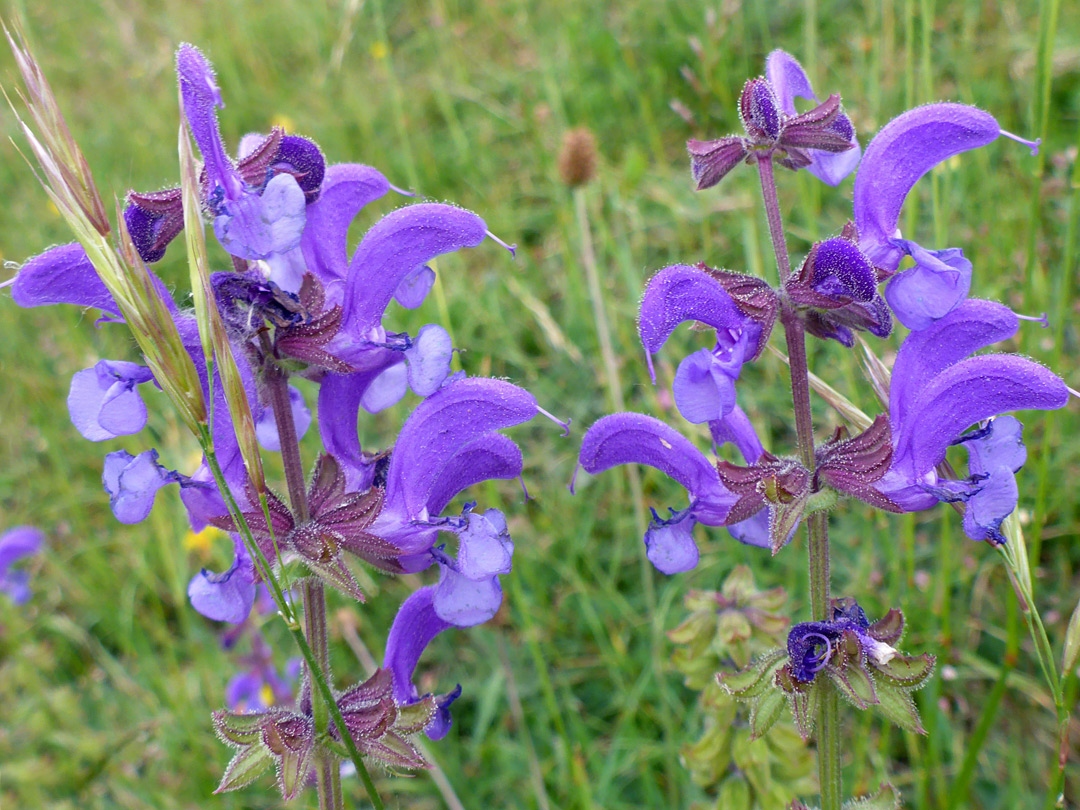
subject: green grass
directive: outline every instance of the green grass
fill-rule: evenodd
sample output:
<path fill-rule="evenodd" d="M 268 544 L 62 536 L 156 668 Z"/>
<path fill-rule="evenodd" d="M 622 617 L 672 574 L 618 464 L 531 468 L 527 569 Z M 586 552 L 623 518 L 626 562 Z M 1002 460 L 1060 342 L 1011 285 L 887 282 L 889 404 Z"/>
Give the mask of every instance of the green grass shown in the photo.
<path fill-rule="evenodd" d="M 584 191 L 627 407 L 661 416 L 693 433 L 650 384 L 635 330 L 636 304 L 647 276 L 667 263 L 696 262 L 760 272 L 773 266 L 752 171 L 738 172 L 707 194 L 691 191 L 683 145 L 688 137 L 721 136 L 737 126 L 733 99 L 775 46 L 804 58 L 820 91 L 840 91 L 863 139 L 911 104 L 947 98 L 988 108 L 1008 130 L 1045 136 L 1042 158 L 1004 140 L 950 162 L 922 184 L 906 213 L 904 231 L 933 246 L 962 245 L 975 266 L 974 294 L 1053 317 L 1051 330 L 1025 325 L 1009 347 L 1051 364 L 1077 388 L 1077 262 L 1080 26 L 1068 3 L 970 2 L 791 3 L 497 2 L 364 3 L 96 2 L 46 5 L 4 1 L 4 16 L 24 15 L 32 42 L 105 193 L 175 184 L 177 108 L 171 55 L 180 40 L 198 43 L 216 65 L 226 102 L 221 124 L 228 142 L 286 116 L 296 131 L 316 138 L 332 161 L 369 162 L 397 183 L 478 211 L 497 235 L 520 246 L 516 263 L 490 244 L 439 261 L 440 285 L 463 368 L 471 374 L 504 376 L 532 390 L 545 408 L 574 421 L 570 439 L 540 422 L 512 431 L 526 452 L 529 504 L 512 482 L 480 488 L 481 501 L 506 510 L 518 548 L 503 611 L 487 626 L 438 638 L 423 660 L 423 690 L 464 686 L 450 737 L 429 746 L 466 808 L 685 807 L 704 798 L 678 763 L 678 749 L 700 732 L 695 697 L 668 666 L 671 648 L 661 633 L 679 623 L 686 589 L 716 587 L 735 563 L 750 562 L 761 586 L 785 585 L 795 606 L 806 604 L 805 544 L 801 539 L 774 559 L 735 544 L 722 530 L 701 531 L 702 564 L 687 576 L 642 578 L 641 546 L 626 476 L 612 472 L 566 492 L 582 430 L 606 411 L 608 403 L 571 193 L 559 184 L 554 162 L 563 129 L 584 124 L 596 133 L 602 154 L 599 178 Z M 116 525 L 98 481 L 104 452 L 158 446 L 166 462 L 188 469 L 195 446 L 158 396 L 147 435 L 93 447 L 73 431 L 63 406 L 71 374 L 102 357 L 135 357 L 119 329 L 101 329 L 74 309 L 21 310 L 0 295 L 0 514 L 4 525 L 36 523 L 50 534 L 49 551 L 33 562 L 35 599 L 19 610 L 0 600 L 0 807 L 279 807 L 268 778 L 244 793 L 209 797 L 229 753 L 212 736 L 208 721 L 238 663 L 183 596 L 187 580 L 200 565 L 221 566 L 226 549 L 207 561 L 183 549 L 183 511 L 167 490 L 147 524 Z M 929 737 L 910 739 L 844 711 L 846 787 L 863 792 L 890 774 L 912 808 L 940 808 L 967 755 L 972 776 L 965 808 L 1041 808 L 1056 741 L 1053 713 L 1000 563 L 987 547 L 968 541 L 946 510 L 898 519 L 846 505 L 832 519 L 834 593 L 857 595 L 872 616 L 895 604 L 908 616 L 907 650 L 939 655 L 939 673 L 919 698 Z M 1037 569 L 1038 600 L 1058 644 L 1078 595 L 1080 420 L 1075 400 L 1065 412 L 1025 418 L 1030 461 L 1019 478 Z M 5 140 L 0 161 L 0 257 L 16 262 L 68 237 L 16 149 Z M 339 686 L 365 674 L 342 634 L 347 619 L 377 655 L 396 607 L 418 582 L 374 577 L 362 608 L 331 596 L 332 659 Z M 850 216 L 850 180 L 836 192 L 785 171 L 779 190 L 795 256 Z M 742 376 L 739 397 L 771 450 L 785 452 L 794 446 L 782 365 L 768 353 Z M 869 409 L 874 407 L 852 357 L 837 345 L 812 345 L 814 370 Z M 432 778 L 378 780 L 388 807 L 444 807 Z M 385 447 L 406 412 L 400 407 L 361 425 L 365 448 Z M 677 486 L 649 470 L 643 473 L 646 502 L 659 508 L 683 498 Z M 659 365 L 662 384 L 697 336 L 679 333 Z M 411 328 L 442 317 L 435 297 L 418 313 L 393 312 L 394 323 Z M 173 247 L 159 269 L 171 286 L 185 288 L 182 250 Z M 1010 623 L 1020 621 L 1017 665 L 1002 675 Z M 1080 801 L 1075 728 L 1067 798 Z M 383 199 L 360 217 L 357 233 L 398 202 Z M 817 400 L 814 420 L 822 437 L 837 419 Z M 285 660 L 288 636 L 272 622 L 265 627 Z M 12 59 L 2 53 L 0 82 L 15 87 Z M 676 98 L 694 114 L 692 127 L 671 110 Z M 352 806 L 364 806 L 357 780 L 346 780 Z M 20 143 L 11 114 L 2 114 L 3 131 Z"/>

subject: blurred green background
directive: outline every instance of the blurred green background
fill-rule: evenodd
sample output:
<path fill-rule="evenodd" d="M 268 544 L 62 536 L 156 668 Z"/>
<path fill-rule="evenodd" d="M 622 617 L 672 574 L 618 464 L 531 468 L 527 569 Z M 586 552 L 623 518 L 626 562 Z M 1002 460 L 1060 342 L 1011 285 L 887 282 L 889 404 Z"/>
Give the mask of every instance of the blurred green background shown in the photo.
<path fill-rule="evenodd" d="M 511 432 L 525 450 L 530 503 L 512 482 L 480 488 L 480 501 L 506 511 L 518 549 L 502 612 L 488 626 L 440 636 L 421 663 L 421 690 L 465 687 L 449 737 L 428 747 L 464 808 L 616 808 L 712 806 L 679 763 L 679 750 L 701 733 L 700 708 L 669 663 L 674 645 L 662 634 L 680 622 L 688 588 L 716 588 L 734 564 L 751 563 L 760 586 L 786 586 L 796 621 L 807 618 L 804 539 L 774 557 L 738 545 L 722 530 L 698 530 L 703 562 L 692 573 L 667 579 L 646 565 L 628 475 L 614 471 L 566 492 L 583 428 L 612 408 L 583 264 L 583 244 L 572 193 L 559 182 L 555 159 L 565 129 L 587 125 L 600 145 L 599 177 L 583 191 L 626 405 L 667 419 L 706 444 L 662 395 L 679 357 L 703 344 L 694 332 L 679 332 L 662 357 L 659 388 L 651 386 L 635 331 L 636 303 L 648 275 L 668 263 L 701 261 L 769 276 L 775 273 L 753 171 L 737 171 L 709 193 L 692 192 L 684 146 L 688 137 L 717 137 L 737 128 L 734 98 L 773 47 L 799 56 L 820 93 L 841 92 L 863 143 L 891 117 L 916 104 L 949 98 L 990 110 L 1006 129 L 1046 140 L 1038 158 L 1005 139 L 949 162 L 920 184 L 905 210 L 905 233 L 931 247 L 962 246 L 975 265 L 973 295 L 1000 299 L 1026 314 L 1049 313 L 1051 329 L 1026 324 L 1008 347 L 1050 364 L 1078 388 L 1077 219 L 1080 212 L 1080 17 L 1069 2 L 882 0 L 864 5 L 838 2 L 482 2 L 93 0 L 42 4 L 3 1 L 5 18 L 20 17 L 105 194 L 175 185 L 177 109 L 172 52 L 185 39 L 201 46 L 219 71 L 226 141 L 278 124 L 318 140 L 329 160 L 371 163 L 399 185 L 476 210 L 498 236 L 519 245 L 516 263 L 490 242 L 437 263 L 445 312 L 468 374 L 504 376 L 532 391 L 544 407 L 574 422 L 569 439 L 539 421 Z M 219 645 L 220 630 L 187 605 L 185 583 L 199 567 L 227 565 L 228 542 L 192 546 L 176 494 L 166 489 L 146 524 L 118 526 L 100 486 L 101 458 L 110 449 L 159 447 L 164 463 L 191 470 L 195 448 L 162 399 L 148 393 L 154 415 L 144 435 L 95 446 L 77 436 L 64 407 L 71 374 L 103 357 L 137 359 L 123 334 L 72 308 L 20 309 L 0 293 L 0 529 L 27 522 L 46 529 L 50 547 L 32 562 L 34 598 L 22 609 L 0 599 L 0 808 L 261 808 L 281 805 L 268 776 L 244 792 L 210 797 L 230 753 L 210 732 L 209 719 L 239 661 Z M 833 513 L 833 593 L 856 595 L 872 617 L 899 606 L 909 618 L 905 650 L 938 654 L 939 672 L 918 698 L 929 735 L 911 738 L 845 708 L 845 782 L 851 794 L 891 777 L 911 808 L 941 808 L 967 757 L 973 770 L 961 808 L 1041 808 L 1056 745 L 1054 717 L 1002 565 L 989 548 L 966 539 L 948 510 L 895 519 L 848 503 Z M 1038 601 L 1058 644 L 1079 593 L 1080 410 L 1075 399 L 1064 412 L 1025 418 L 1029 462 L 1020 476 L 1022 517 L 1037 570 Z M 8 138 L 0 146 L 0 258 L 15 263 L 70 237 Z M 358 608 L 331 594 L 332 660 L 339 686 L 364 676 L 363 647 L 379 658 L 391 617 L 419 580 L 372 576 L 365 583 L 370 603 Z M 795 259 L 850 217 L 851 180 L 833 191 L 805 173 L 782 172 L 779 190 Z M 768 354 L 743 372 L 738 397 L 773 452 L 793 448 L 784 366 Z M 872 413 L 875 406 L 852 355 L 836 344 L 811 346 L 813 369 Z M 388 807 L 447 807 L 448 788 L 422 775 L 378 780 Z M 387 446 L 411 402 L 360 425 L 365 449 Z M 653 471 L 643 471 L 646 505 L 682 504 L 682 490 Z M 435 295 L 419 313 L 390 312 L 393 325 L 410 329 L 443 316 Z M 182 248 L 173 247 L 157 270 L 177 290 L 186 289 Z M 1080 802 L 1079 729 L 1072 730 L 1069 805 Z M 360 215 L 356 235 L 401 200 L 386 198 Z M 816 399 L 816 432 L 824 437 L 838 418 Z M 9 93 L 17 86 L 11 56 L 3 50 L 0 80 Z M 290 652 L 281 626 L 265 626 L 283 664 Z M 4 133 L 22 147 L 11 113 L 0 111 Z M 346 780 L 351 806 L 364 807 L 359 783 Z M 293 806 L 315 806 L 311 792 Z"/>

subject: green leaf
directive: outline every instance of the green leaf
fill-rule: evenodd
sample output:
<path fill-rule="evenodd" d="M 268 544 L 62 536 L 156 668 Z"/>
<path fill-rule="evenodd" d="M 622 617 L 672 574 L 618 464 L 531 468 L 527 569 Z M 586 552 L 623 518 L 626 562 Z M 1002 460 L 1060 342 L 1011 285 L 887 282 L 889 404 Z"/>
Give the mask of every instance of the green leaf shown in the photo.
<path fill-rule="evenodd" d="M 837 670 L 830 666 L 826 670 L 831 680 L 836 687 L 839 693 L 859 709 L 864 710 L 870 706 L 877 703 L 878 699 L 873 682 L 865 671 L 857 662 L 850 663 L 844 670 Z"/>
<path fill-rule="evenodd" d="M 877 694 L 880 701 L 874 706 L 885 718 L 901 728 L 920 734 L 926 734 L 917 710 L 907 690 L 883 680 L 878 685 Z"/>
<path fill-rule="evenodd" d="M 882 665 L 874 665 L 876 671 L 880 674 L 881 678 L 906 689 L 916 689 L 923 686 L 933 672 L 936 659 L 933 655 L 925 654 L 918 656 L 910 656 L 898 655 Z"/>
<path fill-rule="evenodd" d="M 716 677 L 717 682 L 725 691 L 734 696 L 742 699 L 754 697 L 770 685 L 771 676 L 780 660 L 786 655 L 786 650 L 781 648 L 766 653 L 753 662 L 746 668 L 734 673 L 719 672 Z"/>
<path fill-rule="evenodd" d="M 851 800 L 843 804 L 843 810 L 901 810 L 901 797 L 899 791 L 889 783 L 883 783 L 877 792 L 869 796 Z"/>
<path fill-rule="evenodd" d="M 753 704 L 751 709 L 750 724 L 753 738 L 757 739 L 765 735 L 778 720 L 786 701 L 785 695 L 778 689 L 764 691 Z"/>
<path fill-rule="evenodd" d="M 273 759 L 269 751 L 261 745 L 253 745 L 245 748 L 236 754 L 227 766 L 220 783 L 214 793 L 221 793 L 245 787 L 253 781 L 263 772 L 271 766 Z"/>
<path fill-rule="evenodd" d="M 739 776 L 733 775 L 722 783 L 716 805 L 717 810 L 752 810 L 753 804 L 751 790 L 746 780 Z"/>
<path fill-rule="evenodd" d="M 220 710 L 212 713 L 212 719 L 215 732 L 223 742 L 234 747 L 244 747 L 257 743 L 260 738 L 262 726 L 267 721 L 267 714 L 262 712 L 254 713 L 242 713 Z"/>

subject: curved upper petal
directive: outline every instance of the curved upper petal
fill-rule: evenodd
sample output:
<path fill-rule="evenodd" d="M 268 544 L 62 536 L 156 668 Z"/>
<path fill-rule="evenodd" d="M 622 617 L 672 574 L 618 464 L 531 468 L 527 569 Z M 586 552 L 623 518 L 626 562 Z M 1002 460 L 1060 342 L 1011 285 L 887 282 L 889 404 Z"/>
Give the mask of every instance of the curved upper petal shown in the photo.
<path fill-rule="evenodd" d="M 1064 382 L 1045 367 L 1021 357 L 1009 355 L 983 355 L 967 359 L 948 367 L 931 380 L 912 402 L 896 443 L 895 459 L 910 461 L 916 474 L 926 473 L 943 460 L 948 446 L 969 426 L 981 420 L 1015 410 L 1060 408 L 1066 404 L 1069 394 Z"/>
<path fill-rule="evenodd" d="M 925 329 L 910 333 L 901 346 L 892 370 L 890 389 L 890 420 L 895 442 L 905 423 L 910 404 L 934 377 L 946 368 L 967 357 L 975 351 L 1012 336 L 1017 330 L 1019 321 L 1011 309 L 998 303 L 976 299 L 964 301 L 949 313 Z"/>
<path fill-rule="evenodd" d="M 757 462 L 765 450 L 755 430 L 746 413 L 736 404 L 722 419 L 709 422 L 710 431 L 715 445 L 719 447 L 728 442 L 734 443 L 739 450 L 747 464 L 753 464 Z"/>
<path fill-rule="evenodd" d="M 62 303 L 86 307 L 93 307 L 120 316 L 120 311 L 112 296 L 98 275 L 80 243 L 72 243 L 51 248 L 43 253 L 31 258 L 20 269 L 11 288 L 15 304 L 25 308 Z"/>
<path fill-rule="evenodd" d="M 301 241 L 301 247 L 308 270 L 322 281 L 330 304 L 341 303 L 348 268 L 347 236 L 349 227 L 359 212 L 369 203 L 385 195 L 390 190 L 390 184 L 380 172 L 368 166 L 357 164 L 338 164 L 328 167 L 317 201 L 307 206 L 307 221 Z"/>
<path fill-rule="evenodd" d="M 212 67 L 200 50 L 184 42 L 177 51 L 176 63 L 182 106 L 189 127 L 203 157 L 207 178 L 212 186 L 221 186 L 227 199 L 237 199 L 243 190 L 242 179 L 228 156 L 221 138 L 215 110 L 224 106 Z"/>
<path fill-rule="evenodd" d="M 452 383 L 421 402 L 405 422 L 394 448 L 387 475 L 386 505 L 412 517 L 422 514 L 446 466 L 462 447 L 489 432 L 526 422 L 539 412 L 535 398 L 522 388 L 501 380 L 481 378 L 469 378 Z"/>
<path fill-rule="evenodd" d="M 658 352 L 671 334 L 682 323 L 688 321 L 700 321 L 716 328 L 740 329 L 747 320 L 718 281 L 700 268 L 684 265 L 672 265 L 657 272 L 649 281 L 642 299 L 639 320 L 639 334 L 647 353 L 651 370 L 651 354 Z"/>
<path fill-rule="evenodd" d="M 687 439 L 668 425 L 653 417 L 636 413 L 618 413 L 601 418 L 584 434 L 579 459 L 580 465 L 592 475 L 620 464 L 638 463 L 656 467 L 687 489 L 694 506 L 695 517 L 702 523 L 720 524 L 736 498 L 723 487 L 713 463 Z"/>
<path fill-rule="evenodd" d="M 793 100 L 797 97 L 815 102 L 819 100 L 813 90 L 810 80 L 800 64 L 792 55 L 778 49 L 771 52 L 766 59 L 766 77 L 772 86 L 781 109 L 790 117 L 798 114 Z M 813 149 L 808 150 L 812 160 L 807 170 L 829 185 L 836 186 L 852 172 L 859 163 L 861 152 L 854 130 L 847 116 L 841 113 L 831 128 L 849 138 L 853 146 L 847 151 L 834 153 Z"/>
<path fill-rule="evenodd" d="M 894 272 L 904 254 L 889 241 L 896 235 L 900 212 L 907 195 L 916 182 L 933 167 L 955 155 L 988 144 L 997 138 L 1000 130 L 993 116 L 974 107 L 953 103 L 938 103 L 923 106 L 907 111 L 886 124 L 868 145 L 855 179 L 854 192 L 854 216 L 861 247 L 876 265 Z"/>
<path fill-rule="evenodd" d="M 766 57 L 766 77 L 775 92 L 780 108 L 790 117 L 797 114 L 794 102 L 795 97 L 817 102 L 817 98 L 807 75 L 800 64 L 793 56 L 777 48 Z"/>
<path fill-rule="evenodd" d="M 453 626 L 438 616 L 433 605 L 435 586 L 429 586 L 418 590 L 405 600 L 394 619 L 388 635 L 383 666 L 392 672 L 394 681 L 393 692 L 395 701 L 401 704 L 413 703 L 420 697 L 412 678 L 419 659 L 427 645 L 440 633 Z"/>
<path fill-rule="evenodd" d="M 456 495 L 469 487 L 486 480 L 507 480 L 519 477 L 522 473 L 523 465 L 522 452 L 515 442 L 500 433 L 490 432 L 479 437 L 457 450 L 443 465 L 429 490 L 426 503 L 427 512 L 432 516 L 440 515 L 449 503 Z"/>
<path fill-rule="evenodd" d="M 417 267 L 440 255 L 480 244 L 486 236 L 486 225 L 480 217 L 461 208 L 437 203 L 421 203 L 396 210 L 384 217 L 366 233 L 353 255 L 345 285 L 342 330 L 361 337 L 380 322 L 384 311 L 402 280 Z"/>

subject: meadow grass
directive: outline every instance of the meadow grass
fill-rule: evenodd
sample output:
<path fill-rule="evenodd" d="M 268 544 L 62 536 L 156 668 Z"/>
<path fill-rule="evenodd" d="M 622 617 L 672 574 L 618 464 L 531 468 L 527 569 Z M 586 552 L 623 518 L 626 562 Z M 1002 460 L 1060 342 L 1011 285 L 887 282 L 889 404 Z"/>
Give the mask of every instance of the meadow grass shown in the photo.
<path fill-rule="evenodd" d="M 277 123 L 317 139 L 330 160 L 368 162 L 396 183 L 479 212 L 495 234 L 519 245 L 516 263 L 492 244 L 439 260 L 439 290 L 420 313 L 393 313 L 408 328 L 446 317 L 468 374 L 503 376 L 531 390 L 544 407 L 574 422 L 569 439 L 542 423 L 512 431 L 525 450 L 528 504 L 514 483 L 489 484 L 480 501 L 504 505 L 518 549 L 502 612 L 481 629 L 439 637 L 423 660 L 421 691 L 464 686 L 450 737 L 428 746 L 464 808 L 681 808 L 707 799 L 679 763 L 679 749 L 700 733 L 695 697 L 668 663 L 672 648 L 663 633 L 681 621 L 686 590 L 717 587 L 734 564 L 750 563 L 761 586 L 784 585 L 800 619 L 808 618 L 804 539 L 774 557 L 737 544 L 722 530 L 698 530 L 703 562 L 691 573 L 667 579 L 644 562 L 631 479 L 616 471 L 567 490 L 583 428 L 610 409 L 573 194 L 559 183 L 554 160 L 564 130 L 581 124 L 595 131 L 601 152 L 599 178 L 582 191 L 625 402 L 693 432 L 661 394 L 678 358 L 701 341 L 680 332 L 659 364 L 660 388 L 650 385 L 635 327 L 636 304 L 648 275 L 667 264 L 700 262 L 769 276 L 775 272 L 752 171 L 737 172 L 711 193 L 692 192 L 683 142 L 736 129 L 734 101 L 745 78 L 761 72 L 765 53 L 779 46 L 802 58 L 820 92 L 840 91 L 863 140 L 908 106 L 943 98 L 991 110 L 1006 129 L 1045 138 L 1039 158 L 1005 140 L 946 163 L 905 208 L 904 231 L 933 246 L 961 245 L 975 266 L 973 294 L 1052 316 L 1049 330 L 1026 323 L 1009 347 L 1048 363 L 1077 387 L 1077 242 L 1080 213 L 1080 22 L 1068 4 L 1016 2 L 738 3 L 423 2 L 266 0 L 260 3 L 109 0 L 43 5 L 4 0 L 4 16 L 19 16 L 105 193 L 175 185 L 177 108 L 172 52 L 181 41 L 196 42 L 216 65 L 227 106 L 221 121 L 227 142 Z M 180 502 L 166 489 L 149 521 L 133 528 L 116 524 L 100 484 L 101 458 L 110 449 L 160 447 L 164 463 L 190 470 L 196 447 L 158 395 L 146 435 L 94 446 L 77 436 L 64 407 L 71 374 L 102 357 L 136 359 L 122 333 L 70 308 L 22 310 L 0 295 L 0 528 L 32 522 L 50 534 L 49 550 L 33 562 L 35 598 L 21 609 L 0 598 L 0 808 L 252 808 L 280 806 L 268 778 L 239 794 L 209 797 L 230 754 L 211 735 L 209 718 L 238 662 L 218 644 L 219 628 L 190 609 L 184 588 L 200 565 L 222 569 L 230 549 L 188 550 Z M 1041 808 L 1056 743 L 1055 718 L 1005 573 L 991 549 L 967 539 L 949 510 L 896 519 L 844 504 L 833 517 L 833 593 L 856 595 L 872 617 L 899 606 L 909 620 L 905 650 L 938 654 L 939 671 L 918 698 L 929 736 L 913 738 L 844 709 L 844 780 L 850 792 L 865 792 L 890 775 L 914 808 L 978 808 Z M 1025 529 L 1037 558 L 1037 598 L 1058 644 L 1079 592 L 1080 417 L 1075 401 L 1064 411 L 1025 419 L 1029 462 L 1019 477 Z M 365 607 L 330 595 L 332 663 L 339 685 L 364 677 L 365 648 L 379 659 L 391 617 L 418 580 L 369 576 Z M 0 257 L 17 262 L 69 237 L 17 150 L 3 139 Z M 850 217 L 850 180 L 834 192 L 807 175 L 782 173 L 779 190 L 795 258 Z M 794 448 L 782 362 L 769 354 L 743 372 L 738 395 L 770 450 Z M 871 413 L 875 407 L 851 352 L 816 342 L 811 367 Z M 435 779 L 377 777 L 388 807 L 447 807 Z M 360 423 L 364 448 L 386 446 L 409 404 Z M 658 509 L 683 497 L 676 484 L 645 470 L 644 500 Z M 186 288 L 182 250 L 174 245 L 158 270 L 173 288 Z M 816 432 L 823 437 L 839 421 L 822 401 L 814 400 Z M 384 198 L 361 215 L 355 234 L 400 202 Z M 1080 803 L 1074 727 L 1067 800 Z M 271 619 L 264 627 L 285 661 L 288 635 Z M 16 82 L 11 57 L 2 53 L 0 81 L 10 91 Z M 364 807 L 357 780 L 345 780 L 349 806 Z M 3 133 L 19 142 L 12 115 L 2 114 Z"/>

